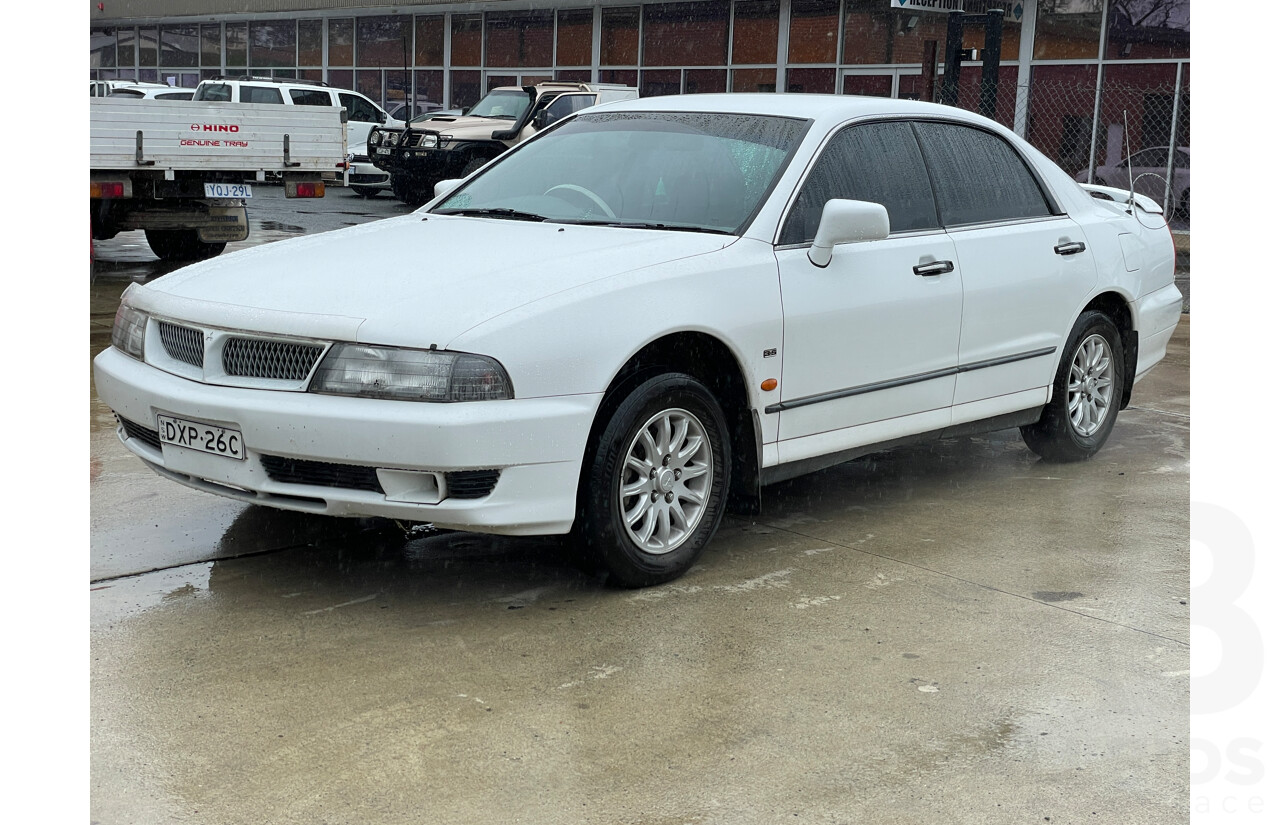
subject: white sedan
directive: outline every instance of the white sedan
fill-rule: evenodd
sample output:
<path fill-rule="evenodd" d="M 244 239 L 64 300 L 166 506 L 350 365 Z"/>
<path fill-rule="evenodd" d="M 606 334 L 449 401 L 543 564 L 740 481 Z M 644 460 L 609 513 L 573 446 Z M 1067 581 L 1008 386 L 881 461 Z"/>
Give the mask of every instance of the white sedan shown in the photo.
<path fill-rule="evenodd" d="M 591 108 L 563 121 L 465 181 L 442 182 L 432 203 L 409 215 L 242 251 L 183 269 L 124 293 L 109 347 L 94 360 L 98 393 L 119 417 L 122 443 L 161 475 L 188 486 L 262 505 L 326 514 L 388 516 L 462 530 L 509 534 L 574 533 L 621 586 L 643 586 L 674 579 L 692 567 L 728 509 L 757 509 L 763 486 L 899 443 L 1018 426 L 1030 448 L 1048 460 L 1083 460 L 1101 449 L 1136 382 L 1161 360 L 1180 313 L 1172 239 L 1157 205 L 1144 197 L 1129 205 L 1096 198 L 1008 129 L 963 110 L 903 100 L 778 94 L 647 98 Z M 423 249 L 450 251 L 415 268 L 368 267 L 370 259 L 412 258 Z"/>

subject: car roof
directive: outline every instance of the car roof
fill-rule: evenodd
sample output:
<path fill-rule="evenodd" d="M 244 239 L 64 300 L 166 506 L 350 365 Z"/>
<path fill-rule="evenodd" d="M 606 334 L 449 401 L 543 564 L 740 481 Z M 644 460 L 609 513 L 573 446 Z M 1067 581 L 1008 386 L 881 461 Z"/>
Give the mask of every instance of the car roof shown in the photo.
<path fill-rule="evenodd" d="M 811 119 L 820 122 L 842 122 L 853 118 L 870 116 L 943 117 L 991 127 L 1000 125 L 986 118 L 959 108 L 926 102 L 886 98 L 842 95 L 778 93 L 718 93 L 714 94 L 679 95 L 649 97 L 603 104 L 592 108 L 591 112 L 622 111 L 710 112 L 714 113 L 767 115 Z"/>

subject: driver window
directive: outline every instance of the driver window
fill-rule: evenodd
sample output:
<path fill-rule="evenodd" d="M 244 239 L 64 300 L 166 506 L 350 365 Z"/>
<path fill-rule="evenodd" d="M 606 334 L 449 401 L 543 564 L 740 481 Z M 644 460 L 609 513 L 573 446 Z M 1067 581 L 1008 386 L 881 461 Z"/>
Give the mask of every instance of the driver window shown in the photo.
<path fill-rule="evenodd" d="M 350 93 L 340 93 L 339 97 L 343 106 L 347 109 L 349 121 L 354 121 L 372 123 L 380 122 L 378 111 L 374 105 L 366 99 Z"/>

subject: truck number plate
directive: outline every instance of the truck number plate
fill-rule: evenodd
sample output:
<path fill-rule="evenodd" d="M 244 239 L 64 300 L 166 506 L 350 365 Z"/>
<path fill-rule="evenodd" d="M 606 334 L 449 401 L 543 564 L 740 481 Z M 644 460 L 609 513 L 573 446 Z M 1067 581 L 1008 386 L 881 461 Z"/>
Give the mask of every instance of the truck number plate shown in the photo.
<path fill-rule="evenodd" d="M 392 150 L 391 148 L 385 148 L 381 147 L 376 149 L 376 154 L 383 155 L 387 155 L 391 154 Z"/>
<path fill-rule="evenodd" d="M 240 431 L 200 422 L 162 415 L 156 415 L 157 426 L 161 442 L 243 461 L 245 455 L 243 440 Z"/>
<path fill-rule="evenodd" d="M 252 198 L 252 187 L 248 184 L 204 183 L 205 196 L 212 198 Z"/>

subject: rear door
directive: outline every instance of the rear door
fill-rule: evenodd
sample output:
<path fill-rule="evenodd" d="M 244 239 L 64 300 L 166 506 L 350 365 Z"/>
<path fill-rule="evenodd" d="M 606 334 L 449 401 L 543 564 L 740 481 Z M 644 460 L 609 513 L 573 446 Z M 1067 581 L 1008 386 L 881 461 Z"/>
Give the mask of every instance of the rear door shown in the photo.
<path fill-rule="evenodd" d="M 781 402 L 770 409 L 779 413 L 780 456 L 785 461 L 808 457 L 811 448 L 790 450 L 785 441 L 829 432 L 819 452 L 834 452 L 866 439 L 844 429 L 882 421 L 872 440 L 879 441 L 946 424 L 954 387 L 962 302 L 961 275 L 953 242 L 939 223 L 930 182 L 910 124 L 904 120 L 855 124 L 835 134 L 819 155 L 784 222 L 777 251 L 785 317 Z M 815 266 L 807 255 L 826 201 L 837 197 L 885 204 L 892 234 L 885 240 L 837 245 L 828 267 Z M 901 420 L 920 413 L 933 413 L 926 428 L 920 419 Z"/>
<path fill-rule="evenodd" d="M 1030 166 L 1007 140 L 998 134 L 967 124 L 933 121 L 914 125 L 936 192 L 940 218 L 953 242 L 964 273 L 963 296 L 964 308 L 958 355 L 959 374 L 955 391 L 956 423 L 1037 406 L 1035 389 L 1040 391 L 1038 404 L 1044 404 L 1043 390 L 1051 383 L 1076 312 L 1093 288 L 1098 276 L 1081 227 L 1052 202 Z M 985 400 L 989 402 L 961 410 L 962 405 Z"/>

